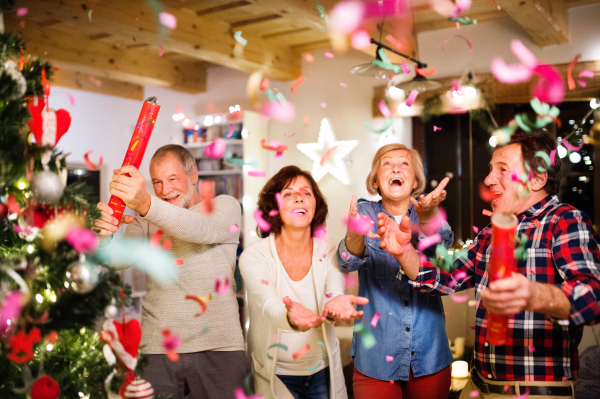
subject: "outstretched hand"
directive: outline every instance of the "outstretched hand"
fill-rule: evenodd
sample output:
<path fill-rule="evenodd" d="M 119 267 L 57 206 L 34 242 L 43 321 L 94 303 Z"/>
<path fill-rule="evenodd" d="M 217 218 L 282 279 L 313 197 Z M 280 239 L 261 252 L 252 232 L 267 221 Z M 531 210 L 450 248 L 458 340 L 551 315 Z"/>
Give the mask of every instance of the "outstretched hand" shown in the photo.
<path fill-rule="evenodd" d="M 95 228 L 94 230 L 100 235 L 111 235 L 117 231 L 122 224 L 128 224 L 134 221 L 133 216 L 129 215 L 124 215 L 122 219 L 120 225 L 116 218 L 112 216 L 114 212 L 108 205 L 102 202 L 98 202 L 97 206 L 101 216 L 100 218 L 94 221 Z"/>
<path fill-rule="evenodd" d="M 420 202 L 413 198 L 409 199 L 412 203 L 419 218 L 420 224 L 423 225 L 427 224 L 437 219 L 436 210 L 440 203 L 445 200 L 447 193 L 444 189 L 450 180 L 447 176 L 438 185 L 435 190 L 434 190 L 426 196 L 421 194 L 420 198 Z M 433 228 L 437 231 L 438 226 Z"/>
<path fill-rule="evenodd" d="M 358 214 L 357 199 L 353 194 L 351 201 L 350 207 L 348 215 L 348 231 L 347 235 L 353 239 L 365 240 L 364 239 L 365 234 L 371 238 L 378 238 L 375 234 L 370 231 L 374 223 L 370 218 L 364 220 L 359 218 L 366 218 Z"/>
<path fill-rule="evenodd" d="M 320 326 L 326 319 L 325 312 L 323 316 L 318 316 L 312 311 L 306 308 L 300 304 L 291 300 L 287 295 L 283 300 L 287 310 L 287 316 L 289 321 L 292 326 L 297 328 L 301 333 L 313 328 Z"/>
<path fill-rule="evenodd" d="M 377 221 L 378 231 L 377 238 L 380 238 L 379 246 L 392 255 L 399 256 L 403 254 L 406 247 L 410 245 L 412 234 L 410 226 L 410 219 L 408 216 L 404 216 L 400 225 L 399 225 L 383 212 L 378 214 L 378 223 Z"/>
<path fill-rule="evenodd" d="M 365 311 L 356 311 L 352 304 L 366 305 L 369 301 L 367 298 L 350 295 L 339 295 L 326 303 L 323 314 L 326 314 L 328 319 L 332 320 L 336 323 L 349 322 L 353 319 L 361 320 Z"/>

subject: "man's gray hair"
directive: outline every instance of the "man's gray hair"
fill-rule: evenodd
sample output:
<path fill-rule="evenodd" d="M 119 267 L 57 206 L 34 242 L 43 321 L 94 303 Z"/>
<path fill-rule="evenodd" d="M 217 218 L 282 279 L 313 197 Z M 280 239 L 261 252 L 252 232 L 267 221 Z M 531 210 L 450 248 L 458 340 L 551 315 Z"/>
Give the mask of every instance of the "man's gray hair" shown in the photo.
<path fill-rule="evenodd" d="M 161 147 L 155 152 L 150 162 L 150 166 L 154 163 L 163 161 L 165 157 L 169 155 L 173 155 L 179 160 L 184 171 L 188 176 L 192 174 L 196 165 L 196 161 L 193 155 L 185 148 L 180 145 L 173 144 L 169 144 Z"/>

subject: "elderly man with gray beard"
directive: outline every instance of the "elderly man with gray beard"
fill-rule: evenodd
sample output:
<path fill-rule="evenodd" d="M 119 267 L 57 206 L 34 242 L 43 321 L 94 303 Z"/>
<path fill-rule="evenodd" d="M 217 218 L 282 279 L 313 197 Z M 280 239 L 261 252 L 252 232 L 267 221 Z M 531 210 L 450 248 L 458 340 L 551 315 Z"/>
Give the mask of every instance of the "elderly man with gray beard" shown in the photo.
<path fill-rule="evenodd" d="M 156 198 L 146 191 L 144 178 L 134 166 L 127 166 L 115 171 L 110 186 L 110 192 L 124 201 L 127 206 L 139 213 L 138 217 L 124 216 L 122 223 L 128 224 L 124 237 L 143 237 L 149 239 L 160 229 L 171 243 L 170 253 L 184 262 L 178 266 L 178 282 L 170 285 L 162 284 L 149 278 L 147 292 L 143 302 L 142 325 L 142 349 L 150 358 L 142 376 L 152 384 L 156 393 L 170 395 L 174 398 L 182 399 L 190 392 L 194 398 L 234 398 L 234 389 L 243 385 L 247 369 L 237 299 L 232 295 L 213 295 L 202 317 L 195 317 L 199 310 L 197 305 L 185 299 L 186 295 L 204 296 L 214 292 L 216 278 L 228 278 L 232 285 L 232 291 L 236 291 L 234 276 L 239 233 L 231 231 L 230 226 L 241 223 L 241 208 L 237 200 L 230 196 L 221 195 L 214 198 L 210 215 L 200 212 L 203 201 L 196 189 L 198 175 L 195 159 L 189 151 L 178 145 L 166 145 L 157 150 L 150 161 L 150 173 Z M 120 227 L 109 206 L 101 201 L 98 205 L 102 217 L 94 222 L 100 235 L 113 235 Z M 180 337 L 179 360 L 175 362 L 169 360 L 163 347 L 162 329 L 167 329 Z"/>

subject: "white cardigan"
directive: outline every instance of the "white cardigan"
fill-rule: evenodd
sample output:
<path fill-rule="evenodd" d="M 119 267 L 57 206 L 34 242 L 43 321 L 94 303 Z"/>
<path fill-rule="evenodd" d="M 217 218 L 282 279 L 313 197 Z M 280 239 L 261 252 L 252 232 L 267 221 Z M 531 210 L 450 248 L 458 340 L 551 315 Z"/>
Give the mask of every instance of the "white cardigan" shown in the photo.
<path fill-rule="evenodd" d="M 275 374 L 275 370 L 279 347 L 268 349 L 271 345 L 281 340 L 281 329 L 294 331 L 287 318 L 287 313 L 280 291 L 280 271 L 284 270 L 275 247 L 274 234 L 245 249 L 240 258 L 239 265 L 247 290 L 250 318 L 250 325 L 248 333 L 248 350 L 251 355 L 256 393 L 264 395 L 264 398 L 293 399 L 292 395 Z M 337 247 L 319 239 L 313 238 L 313 251 L 312 260 L 313 278 L 318 304 L 319 316 L 329 298 L 324 295 L 331 293 L 333 298 L 344 293 L 344 278 L 338 264 L 336 255 Z M 331 386 L 330 397 L 337 399 L 347 399 L 347 395 L 341 363 L 339 341 L 335 338 L 334 326 L 325 321 L 320 328 L 323 333 L 323 340 L 328 354 Z M 272 341 L 275 334 L 278 341 Z M 267 351 L 273 359 L 268 358 Z"/>

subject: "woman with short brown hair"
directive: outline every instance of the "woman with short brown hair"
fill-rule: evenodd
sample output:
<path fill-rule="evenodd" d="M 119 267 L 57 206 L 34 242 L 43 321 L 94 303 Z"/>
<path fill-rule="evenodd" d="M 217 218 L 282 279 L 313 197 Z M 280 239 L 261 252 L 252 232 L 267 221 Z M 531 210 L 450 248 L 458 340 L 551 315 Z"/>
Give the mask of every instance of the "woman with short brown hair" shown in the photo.
<path fill-rule="evenodd" d="M 324 227 L 328 211 L 326 202 L 311 174 L 294 166 L 288 166 L 283 168 L 266 183 L 258 199 L 258 208 L 270 226 L 270 231 L 257 230 L 262 240 L 246 249 L 240 257 L 240 269 L 247 288 L 250 319 L 248 338 L 248 350 L 251 355 L 257 393 L 267 398 L 301 398 L 312 399 L 347 398 L 339 350 L 339 343 L 335 337 L 333 324 L 323 322 L 327 319 L 339 322 L 362 318 L 362 313 L 354 310 L 353 303 L 366 304 L 367 299 L 344 294 L 344 279 L 336 258 L 336 246 L 313 236 L 318 228 Z"/>

